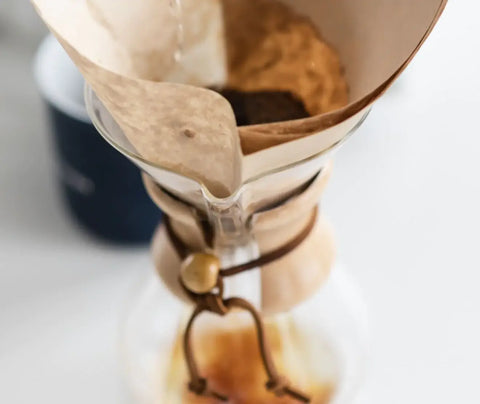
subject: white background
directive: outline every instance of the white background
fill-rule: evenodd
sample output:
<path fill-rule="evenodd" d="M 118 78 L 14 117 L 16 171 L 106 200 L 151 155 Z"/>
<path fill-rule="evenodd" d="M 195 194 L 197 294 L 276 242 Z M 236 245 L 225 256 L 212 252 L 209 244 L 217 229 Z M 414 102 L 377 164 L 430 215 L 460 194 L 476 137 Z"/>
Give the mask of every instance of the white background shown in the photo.
<path fill-rule="evenodd" d="M 324 210 L 336 227 L 340 258 L 363 288 L 371 313 L 373 341 L 370 371 L 361 402 L 365 404 L 480 403 L 480 348 L 480 134 L 478 123 L 480 116 L 480 4 L 474 0 L 451 0 L 435 31 L 401 80 L 376 106 L 366 123 L 337 156 L 334 174 L 324 202 Z M 124 395 L 117 365 L 116 338 L 119 318 L 126 295 L 142 267 L 148 267 L 148 250 L 118 250 L 88 237 L 70 221 L 59 200 L 55 186 L 50 145 L 41 104 L 31 77 L 31 58 L 44 32 L 26 1 L 2 0 L 0 4 L 0 403 L 81 404 L 122 404 Z"/>

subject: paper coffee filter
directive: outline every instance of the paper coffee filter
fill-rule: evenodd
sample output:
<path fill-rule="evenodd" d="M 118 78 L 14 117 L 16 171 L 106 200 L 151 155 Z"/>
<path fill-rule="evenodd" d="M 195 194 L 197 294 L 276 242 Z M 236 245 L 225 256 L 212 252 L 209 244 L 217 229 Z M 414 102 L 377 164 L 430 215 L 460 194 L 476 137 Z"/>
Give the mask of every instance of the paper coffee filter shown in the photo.
<path fill-rule="evenodd" d="M 69 41 L 80 51 L 84 50 L 86 55 L 99 65 L 123 75 L 152 80 L 161 80 L 174 63 L 174 53 L 178 45 L 182 40 L 181 36 L 177 31 L 177 19 L 174 10 L 170 8 L 167 1 L 145 0 L 140 1 L 120 0 L 83 0 L 76 3 L 85 3 L 90 14 L 85 20 L 91 27 L 95 21 L 106 30 L 112 43 L 119 44 L 129 55 L 130 66 L 117 65 L 115 59 L 102 62 L 97 52 L 93 52 L 87 47 L 79 49 L 76 42 Z M 92 16 L 94 21 L 90 21 Z"/>
<path fill-rule="evenodd" d="M 445 7 L 447 0 L 405 0 L 399 1 L 377 0 L 281 0 L 286 4 L 300 13 L 309 17 L 317 26 L 323 38 L 336 49 L 344 66 L 350 93 L 350 103 L 341 109 L 313 117 L 299 120 L 269 124 L 241 127 L 240 134 L 243 151 L 247 156 L 244 160 L 244 176 L 249 177 L 259 172 L 277 169 L 288 165 L 303 158 L 307 158 L 340 142 L 346 134 L 360 122 L 368 111 L 372 103 L 382 95 L 411 61 L 434 27 Z"/>
<path fill-rule="evenodd" d="M 121 28 L 125 23 L 129 30 L 142 32 L 142 23 L 166 21 L 165 29 L 177 31 L 177 24 L 170 24 L 170 20 L 177 21 L 171 13 L 169 0 L 147 2 L 141 7 L 130 2 L 124 4 L 121 13 L 117 3 L 109 0 L 33 0 L 37 10 L 126 135 L 136 151 L 143 159 L 193 178 L 205 185 L 214 196 L 221 197 L 229 196 L 241 183 L 241 151 L 235 117 L 228 101 L 213 91 L 187 85 L 152 81 L 148 80 L 149 69 L 138 70 L 138 61 L 134 62 L 136 45 L 143 43 L 144 56 L 154 47 L 154 41 L 146 41 L 144 32 L 134 39 L 123 34 Z M 207 0 L 200 14 L 190 13 L 191 30 L 204 26 L 206 17 L 221 13 L 217 0 Z M 206 42 L 219 42 L 220 31 L 212 38 L 210 28 L 194 34 L 186 32 L 184 37 L 196 41 L 201 41 L 201 34 Z M 174 54 L 177 47 L 178 35 L 167 36 L 167 43 L 156 49 L 161 53 Z M 195 49 L 188 58 L 192 61 L 204 54 Z M 168 76 L 172 69 L 165 64 L 158 70 Z M 184 75 L 188 72 L 178 68 L 175 74 Z M 135 10 L 130 21 L 127 16 L 130 9 Z M 163 36 L 159 35 L 156 39 L 161 44 Z M 214 44 L 209 49 L 222 47 Z M 223 66 L 223 61 L 215 65 Z M 156 17 L 148 16 L 149 12 Z"/>
<path fill-rule="evenodd" d="M 164 128 L 173 120 L 163 112 L 169 101 L 161 94 L 168 86 L 151 80 L 182 82 L 198 87 L 224 83 L 227 74 L 221 0 L 178 0 L 181 7 L 181 33 L 178 32 L 178 9 L 172 9 L 170 1 L 145 0 L 140 2 L 121 0 L 32 0 L 47 24 L 67 50 L 99 97 L 140 154 L 153 158 L 139 137 L 152 141 L 161 136 L 167 138 L 157 141 L 168 156 L 155 162 L 171 169 L 192 169 L 192 162 L 199 165 L 188 173 L 206 184 L 215 195 L 225 195 L 238 188 L 239 184 L 268 171 L 276 170 L 330 149 L 341 141 L 363 119 L 372 103 L 387 89 L 409 63 L 433 28 L 445 6 L 447 0 L 334 0 L 281 0 L 299 13 L 311 19 L 322 35 L 339 53 L 350 89 L 350 102 L 346 107 L 310 118 L 270 124 L 240 127 L 237 134 L 230 106 L 217 100 L 213 92 L 185 86 L 176 88 L 185 90 L 184 101 L 191 97 L 198 97 L 197 110 L 201 116 L 214 105 L 224 110 L 209 116 L 210 141 L 203 135 L 188 143 L 191 147 L 181 148 L 175 133 Z M 181 41 L 181 62 L 177 63 L 163 54 L 174 55 Z M 178 116 L 183 113 L 183 123 L 191 120 L 181 108 L 182 96 L 178 94 Z M 219 164 L 201 162 L 199 156 L 206 156 Z M 239 135 L 244 158 L 240 154 L 238 143 L 233 139 Z M 204 130 L 209 127 L 205 119 L 199 129 Z"/>
<path fill-rule="evenodd" d="M 211 86 L 223 84 L 226 79 L 225 49 L 223 41 L 222 9 L 219 0 L 144 0 L 140 1 L 120 0 L 85 0 L 93 18 L 111 33 L 112 39 L 126 49 L 132 62 L 133 73 L 126 76 L 154 81 L 168 81 L 200 86 Z M 114 70 L 115 65 L 107 64 L 102 67 L 124 74 L 120 65 Z"/>
<path fill-rule="evenodd" d="M 117 0 L 31 0 L 38 12 L 52 31 L 93 63 L 109 71 L 131 78 L 155 81 L 165 81 L 202 86 L 221 85 L 226 79 L 225 45 L 223 39 L 222 11 L 221 0 L 145 0 L 139 1 Z"/>

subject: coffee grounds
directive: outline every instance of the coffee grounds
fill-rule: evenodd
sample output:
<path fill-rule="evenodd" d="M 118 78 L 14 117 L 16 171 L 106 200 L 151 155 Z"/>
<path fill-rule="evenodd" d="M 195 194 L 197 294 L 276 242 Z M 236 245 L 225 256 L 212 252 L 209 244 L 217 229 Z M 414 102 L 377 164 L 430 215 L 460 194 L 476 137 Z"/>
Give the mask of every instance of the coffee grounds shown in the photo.
<path fill-rule="evenodd" d="M 295 95 L 287 91 L 261 91 L 245 92 L 228 88 L 224 89 L 212 89 L 219 93 L 229 101 L 232 106 L 237 121 L 237 125 L 242 126 L 277 122 L 305 118 L 310 116 L 301 100 Z"/>
<path fill-rule="evenodd" d="M 275 95 L 272 100 L 281 105 L 288 100 L 293 118 L 280 117 L 277 121 L 302 117 L 297 103 L 291 100 L 301 100 L 306 111 L 312 116 L 344 107 L 348 102 L 348 88 L 343 69 L 337 52 L 323 40 L 316 25 L 306 16 L 300 15 L 296 10 L 277 0 L 222 0 L 224 15 L 228 65 L 228 78 L 224 88 L 252 94 L 262 94 L 262 97 L 256 96 L 248 101 L 264 103 L 263 92 L 269 92 L 285 94 L 281 96 Z M 273 115 L 272 111 L 280 116 L 280 111 L 275 111 L 272 105 L 265 117 L 254 119 L 257 123 Z"/>

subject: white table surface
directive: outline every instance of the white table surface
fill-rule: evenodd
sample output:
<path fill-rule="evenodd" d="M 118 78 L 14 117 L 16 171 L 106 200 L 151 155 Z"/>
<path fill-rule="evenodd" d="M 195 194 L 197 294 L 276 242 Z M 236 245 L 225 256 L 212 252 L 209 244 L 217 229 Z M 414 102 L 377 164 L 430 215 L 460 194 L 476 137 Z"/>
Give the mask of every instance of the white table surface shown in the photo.
<path fill-rule="evenodd" d="M 477 121 L 480 116 L 480 4 L 473 0 L 451 0 L 437 28 L 403 78 L 376 106 L 366 123 L 337 156 L 334 174 L 324 202 L 324 210 L 336 227 L 340 258 L 363 288 L 371 313 L 373 341 L 370 371 L 360 402 L 366 404 L 480 403 L 478 384 L 480 361 L 480 179 L 480 135 Z M 147 249 L 123 250 L 104 245 L 85 235 L 68 217 L 58 198 L 43 111 L 31 77 L 30 65 L 33 52 L 43 32 L 28 6 L 12 0 L 0 4 L 0 252 L 0 403 L 97 404 L 120 404 L 126 402 L 117 364 L 116 339 L 119 318 L 128 290 L 149 263 Z M 14 28 L 6 14 L 13 9 L 22 16 Z"/>

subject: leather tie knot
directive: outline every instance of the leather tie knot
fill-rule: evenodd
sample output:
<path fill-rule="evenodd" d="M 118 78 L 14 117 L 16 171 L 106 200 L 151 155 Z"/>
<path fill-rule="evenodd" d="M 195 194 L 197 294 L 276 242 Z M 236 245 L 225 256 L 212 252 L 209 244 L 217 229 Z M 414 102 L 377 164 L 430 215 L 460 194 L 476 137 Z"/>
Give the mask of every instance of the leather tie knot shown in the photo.
<path fill-rule="evenodd" d="M 223 298 L 219 295 L 211 294 L 209 294 L 204 296 L 203 295 L 201 304 L 204 305 L 207 310 L 216 314 L 220 315 L 224 315 L 228 313 L 230 309 L 225 306 Z"/>
<path fill-rule="evenodd" d="M 266 388 L 278 397 L 279 397 L 283 396 L 287 394 L 286 391 L 289 387 L 289 382 L 285 377 L 279 376 L 277 378 L 269 380 L 266 384 Z"/>
<path fill-rule="evenodd" d="M 200 379 L 193 380 L 189 382 L 188 387 L 190 391 L 198 395 L 204 395 L 207 389 L 208 384 L 206 379 L 204 378 L 198 378 Z"/>

